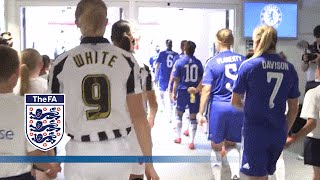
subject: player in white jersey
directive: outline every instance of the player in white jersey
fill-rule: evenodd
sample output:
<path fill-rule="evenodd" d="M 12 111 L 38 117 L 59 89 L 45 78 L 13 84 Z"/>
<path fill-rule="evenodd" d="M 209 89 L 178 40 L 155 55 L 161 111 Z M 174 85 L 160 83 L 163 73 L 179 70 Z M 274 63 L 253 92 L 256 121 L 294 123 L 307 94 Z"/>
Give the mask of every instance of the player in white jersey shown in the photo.
<path fill-rule="evenodd" d="M 83 0 L 78 3 L 75 14 L 76 24 L 80 29 L 82 36 L 80 45 L 62 54 L 55 60 L 49 76 L 49 89 L 53 93 L 64 93 L 66 97 L 66 131 L 72 139 L 66 144 L 66 155 L 73 155 L 80 156 L 84 155 L 105 156 L 123 156 L 138 155 L 141 150 L 145 156 L 151 156 L 151 140 L 150 131 L 143 107 L 142 101 L 139 67 L 134 58 L 131 54 L 121 49 L 110 44 L 103 36 L 108 22 L 107 17 L 107 8 L 105 4 L 102 0 Z M 73 164 L 65 164 L 65 178 L 69 180 L 94 179 L 129 179 L 129 174 L 133 173 L 132 170 L 132 164 L 126 163 L 110 163 L 106 164 L 100 163 L 77 163 Z M 146 164 L 146 172 L 150 179 L 159 179 L 151 163 Z M 144 172 L 134 172 L 134 174 L 140 174 Z"/>
<path fill-rule="evenodd" d="M 151 72 L 149 67 L 141 61 L 137 60 L 138 63 L 140 67 L 141 78 L 142 90 L 146 93 L 143 93 L 144 98 L 146 106 L 146 108 L 148 103 L 148 121 L 151 128 L 154 126 L 155 117 L 157 112 L 158 106 L 155 93 L 153 86 Z M 135 41 L 132 35 L 130 23 L 124 20 L 120 20 L 113 24 L 112 29 L 111 37 L 113 44 L 129 52 L 130 52 L 134 53 L 134 49 Z"/>
<path fill-rule="evenodd" d="M 24 101 L 22 97 L 13 94 L 13 89 L 16 85 L 19 74 L 19 58 L 16 51 L 8 46 L 0 45 L 0 112 L 1 116 L 0 125 L 0 156 L 24 156 L 28 155 L 35 156 L 45 155 L 45 153 L 34 148 L 25 138 L 24 123 Z M 32 163 L 0 163 L 0 179 L 5 178 L 18 180 L 33 179 L 30 172 L 32 167 Z M 59 163 L 52 163 L 48 164 L 34 164 L 39 168 L 46 171 L 49 177 L 54 178 L 61 169 Z"/>
<path fill-rule="evenodd" d="M 141 81 L 144 98 L 145 102 L 149 104 L 149 108 L 148 119 L 150 127 L 153 127 L 154 123 L 155 116 L 157 111 L 157 105 L 155 93 L 152 87 L 151 71 L 150 71 L 148 66 L 147 66 L 141 62 L 138 61 L 139 65 L 140 65 Z M 120 20 L 118 21 L 112 25 L 111 36 L 111 37 L 113 44 L 129 52 L 134 52 L 134 39 L 131 32 L 130 22 L 124 20 Z M 143 179 L 143 175 L 133 174 L 132 173 L 131 178 L 139 179 L 137 178 Z M 133 171 L 134 173 L 136 168 L 142 168 L 137 165 L 133 165 L 134 170 Z M 142 156 L 142 151 L 141 154 Z"/>

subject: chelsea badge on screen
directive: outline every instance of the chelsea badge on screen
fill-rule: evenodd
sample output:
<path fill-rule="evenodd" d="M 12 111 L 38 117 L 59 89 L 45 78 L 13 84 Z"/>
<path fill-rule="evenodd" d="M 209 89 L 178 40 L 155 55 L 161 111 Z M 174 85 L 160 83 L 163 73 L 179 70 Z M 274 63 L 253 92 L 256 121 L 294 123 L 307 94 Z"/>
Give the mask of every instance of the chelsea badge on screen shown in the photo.
<path fill-rule="evenodd" d="M 62 94 L 25 94 L 25 131 L 26 137 L 31 144 L 35 147 L 40 150 L 47 151 L 55 147 L 62 139 L 64 132 L 64 120 L 65 96 Z"/>

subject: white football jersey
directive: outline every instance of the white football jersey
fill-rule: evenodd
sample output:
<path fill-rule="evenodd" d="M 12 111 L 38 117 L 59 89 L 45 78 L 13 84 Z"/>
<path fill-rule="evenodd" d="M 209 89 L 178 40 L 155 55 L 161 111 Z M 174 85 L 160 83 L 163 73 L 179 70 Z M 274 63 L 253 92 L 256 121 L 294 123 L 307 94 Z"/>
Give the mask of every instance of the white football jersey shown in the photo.
<path fill-rule="evenodd" d="M 126 128 L 131 127 L 132 123 L 127 107 L 126 96 L 129 94 L 142 93 L 140 79 L 139 66 L 133 56 L 129 53 L 117 47 L 110 44 L 107 39 L 101 37 L 97 38 L 89 37 L 83 38 L 80 45 L 60 55 L 53 63 L 49 76 L 49 91 L 53 93 L 61 93 L 65 94 L 65 115 L 66 133 L 72 135 L 75 140 L 85 138 L 85 141 L 98 141 L 102 139 L 113 139 L 120 134 L 123 136 L 127 135 Z M 107 132 L 105 134 L 100 132 Z"/>
<path fill-rule="evenodd" d="M 38 93 L 43 94 L 47 93 L 48 89 L 48 85 L 47 80 L 46 80 L 41 77 L 38 77 L 30 79 L 30 93 Z M 20 88 L 21 84 L 20 79 L 19 79 L 15 88 L 14 89 L 14 93 L 17 95 L 21 94 L 20 93 Z"/>
<path fill-rule="evenodd" d="M 302 109 L 301 112 L 300 117 L 306 119 L 311 118 L 316 120 L 317 122 L 316 128 L 310 132 L 307 136 L 310 137 L 318 139 L 320 139 L 320 122 L 319 124 L 320 116 L 320 103 L 319 105 L 320 99 L 320 85 L 315 88 L 308 90 L 308 91 L 305 96 Z"/>
<path fill-rule="evenodd" d="M 8 94 L 0 94 L 0 108 L 1 106 L 0 112 L 1 116 L 0 125 L 0 156 L 26 156 L 28 151 L 29 152 L 36 150 L 27 140 L 25 135 L 24 120 L 24 101 L 23 97 L 14 95 L 13 93 Z M 0 163 L 0 178 L 20 175 L 31 171 L 32 166 L 31 163 Z"/>

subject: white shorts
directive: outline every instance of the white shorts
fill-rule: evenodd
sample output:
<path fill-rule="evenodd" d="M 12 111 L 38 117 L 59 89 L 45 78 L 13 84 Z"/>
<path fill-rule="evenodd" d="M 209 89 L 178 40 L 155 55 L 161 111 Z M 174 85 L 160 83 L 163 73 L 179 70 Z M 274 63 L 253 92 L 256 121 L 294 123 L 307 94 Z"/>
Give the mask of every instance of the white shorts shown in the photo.
<path fill-rule="evenodd" d="M 64 174 L 66 180 L 116 180 L 128 180 L 130 174 L 143 175 L 145 171 L 145 164 L 140 165 L 139 163 L 65 163 L 64 168 L 65 166 Z M 67 143 L 66 148 L 66 155 L 69 156 L 142 156 L 142 152 L 138 142 L 137 137 L 133 128 L 132 129 L 128 136 L 122 137 L 120 138 L 97 142 L 82 142 L 71 140 Z"/>

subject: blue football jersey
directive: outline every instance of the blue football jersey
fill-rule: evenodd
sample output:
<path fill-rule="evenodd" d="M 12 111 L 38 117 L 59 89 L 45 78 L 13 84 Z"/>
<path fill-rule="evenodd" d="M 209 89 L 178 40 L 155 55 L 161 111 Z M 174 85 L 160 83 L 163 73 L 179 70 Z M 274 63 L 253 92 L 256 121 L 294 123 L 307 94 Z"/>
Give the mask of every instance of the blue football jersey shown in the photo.
<path fill-rule="evenodd" d="M 278 128 L 286 128 L 286 116 L 285 118 L 286 103 L 287 99 L 294 99 L 300 97 L 299 86 L 299 81 L 297 73 L 293 65 L 289 62 L 285 61 L 277 54 L 263 54 L 262 56 L 245 61 L 241 66 L 238 73 L 238 77 L 234 85 L 233 92 L 241 94 L 245 94 L 245 102 L 244 106 L 245 118 L 245 124 L 250 125 L 254 125 Z"/>
<path fill-rule="evenodd" d="M 197 87 L 202 78 L 204 70 L 202 64 L 200 60 L 199 60 L 195 57 L 184 56 L 182 59 L 177 60 L 174 66 L 172 74 L 176 79 L 176 77 L 180 78 L 180 81 L 178 85 L 178 89 L 186 89 L 189 87 Z"/>
<path fill-rule="evenodd" d="M 165 51 L 160 52 L 158 57 L 156 61 L 158 63 L 160 63 L 160 67 L 158 77 L 159 81 L 165 83 L 169 83 L 170 76 L 174 63 L 174 57 L 178 55 L 179 54 L 173 51 L 167 50 Z"/>
<path fill-rule="evenodd" d="M 245 59 L 245 57 L 241 55 L 231 52 L 230 50 L 221 52 L 212 58 L 208 60 L 205 67 L 205 71 L 204 76 L 202 82 L 203 85 L 211 85 L 211 101 L 231 102 L 232 89 L 234 82 L 236 79 L 238 70 L 241 64 Z"/>
<path fill-rule="evenodd" d="M 154 66 L 155 62 L 158 57 L 158 55 L 157 55 L 150 57 L 149 62 L 150 67 L 153 73 L 155 72 Z"/>

